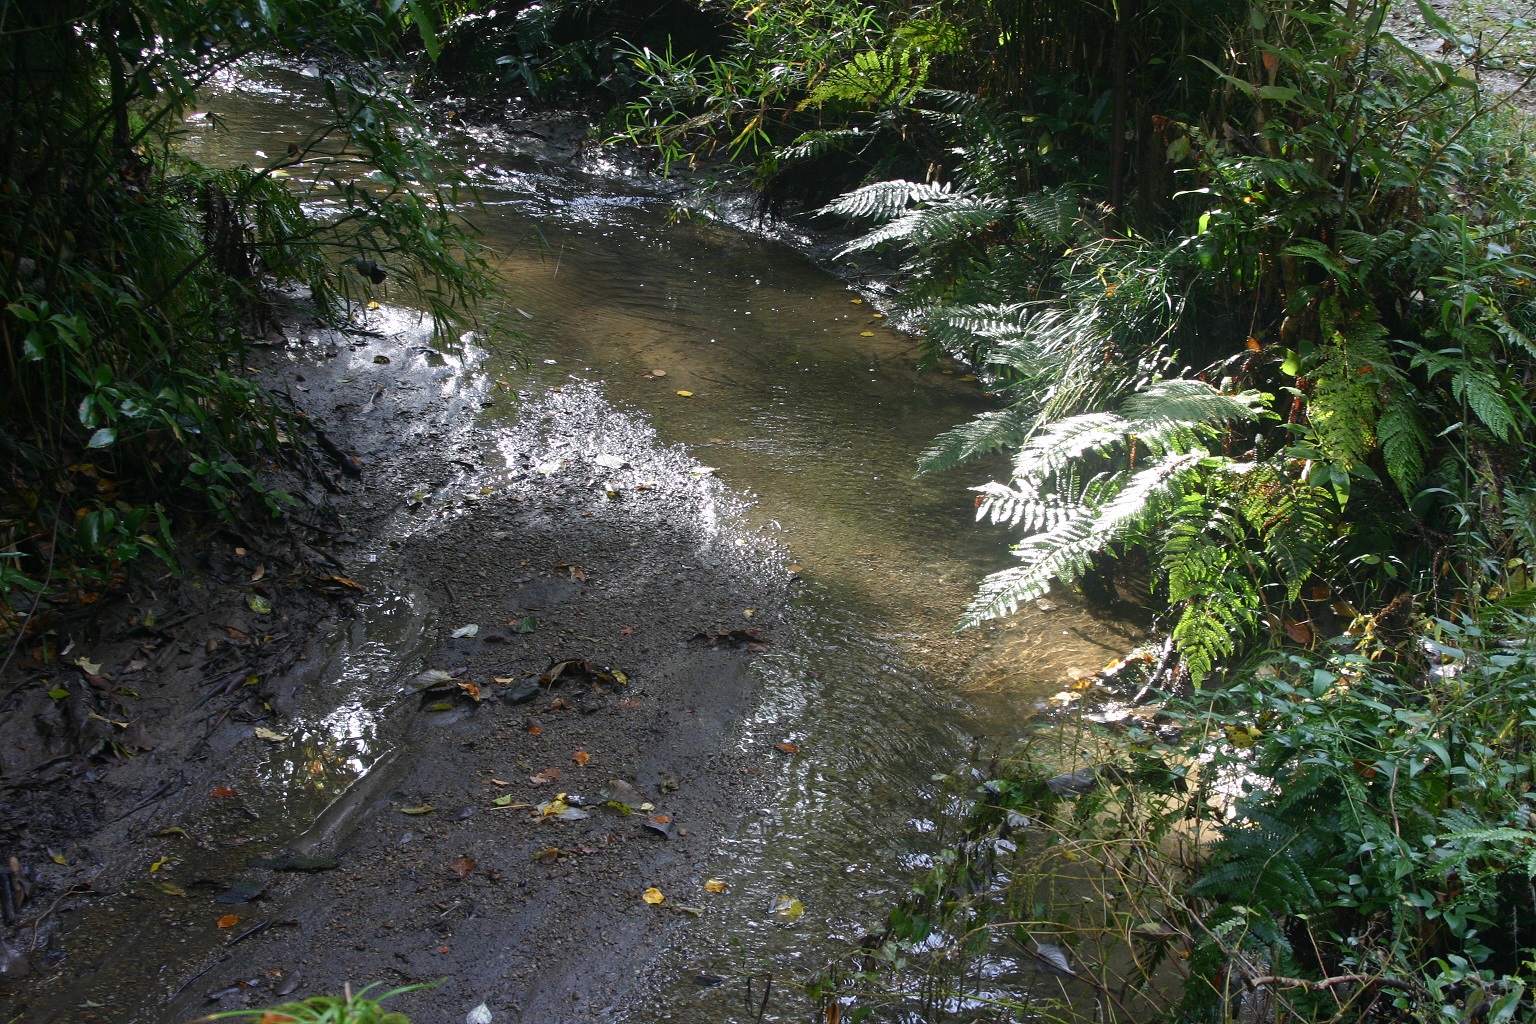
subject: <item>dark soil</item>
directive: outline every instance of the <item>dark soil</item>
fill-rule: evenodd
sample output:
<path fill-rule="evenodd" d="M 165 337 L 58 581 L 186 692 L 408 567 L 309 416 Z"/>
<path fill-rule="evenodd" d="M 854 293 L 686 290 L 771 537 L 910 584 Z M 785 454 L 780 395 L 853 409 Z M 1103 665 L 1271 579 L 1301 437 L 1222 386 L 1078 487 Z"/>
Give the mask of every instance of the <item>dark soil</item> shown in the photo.
<path fill-rule="evenodd" d="M 391 1002 L 416 1020 L 457 1021 L 483 1001 L 500 1021 L 593 1020 L 637 997 L 649 962 L 708 900 L 704 857 L 752 802 L 761 762 L 783 753 L 738 748 L 735 735 L 754 695 L 753 651 L 779 642 L 786 576 L 761 549 L 730 531 L 731 494 L 584 384 L 536 395 L 491 389 L 472 354 L 442 356 L 414 323 L 378 314 L 374 335 L 339 335 L 296 325 L 251 353 L 250 367 L 309 418 L 302 465 L 273 478 L 301 499 L 292 516 L 247 527 L 210 526 L 183 541 L 181 577 L 147 566 L 83 617 L 50 621 L 56 657 L 28 657 L 1 684 L 0 854 L 20 869 L 6 910 L 0 1020 L 163 1022 L 378 982 L 388 987 L 441 982 Z M 567 821 L 536 814 L 560 792 L 587 817 Z M 512 427 L 478 426 L 482 406 L 517 406 Z M 660 906 L 642 899 L 652 885 L 667 894 Z"/>

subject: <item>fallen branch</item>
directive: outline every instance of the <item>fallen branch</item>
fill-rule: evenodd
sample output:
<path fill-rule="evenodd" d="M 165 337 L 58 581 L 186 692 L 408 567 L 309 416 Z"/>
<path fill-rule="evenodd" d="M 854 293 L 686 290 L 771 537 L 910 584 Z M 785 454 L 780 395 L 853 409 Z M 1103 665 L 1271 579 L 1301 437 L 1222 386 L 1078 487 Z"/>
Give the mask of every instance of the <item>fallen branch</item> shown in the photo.
<path fill-rule="evenodd" d="M 1406 991 L 1412 991 L 1413 986 L 1402 980 L 1383 976 L 1352 974 L 1314 980 L 1271 975 L 1246 979 L 1246 984 L 1252 988 L 1271 987 L 1279 989 L 1293 989 L 1302 988 L 1314 991 L 1324 991 L 1343 984 L 1375 985 Z"/>

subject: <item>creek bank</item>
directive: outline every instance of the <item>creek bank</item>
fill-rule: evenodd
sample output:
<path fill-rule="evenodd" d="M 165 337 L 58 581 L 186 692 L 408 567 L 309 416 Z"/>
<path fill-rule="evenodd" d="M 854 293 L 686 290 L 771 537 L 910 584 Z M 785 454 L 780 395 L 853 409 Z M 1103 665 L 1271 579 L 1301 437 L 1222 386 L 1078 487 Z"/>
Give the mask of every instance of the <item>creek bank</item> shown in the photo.
<path fill-rule="evenodd" d="M 329 441 L 305 474 L 279 481 L 307 505 L 282 525 L 251 535 L 222 528 L 188 545 L 189 575 L 149 579 L 107 599 L 93 622 L 59 625 L 60 659 L 28 668 L 3 729 L 8 754 L 29 749 L 36 762 L 5 791 L 9 847 L 25 864 L 34 892 L 8 937 L 5 1018 L 159 1022 L 365 984 L 442 983 L 394 1003 L 418 1019 L 455 1019 L 485 1001 L 502 1021 L 587 1019 L 624 1002 L 670 934 L 710 900 L 703 859 L 751 803 L 776 749 L 737 750 L 735 738 L 754 697 L 753 652 L 729 633 L 749 629 L 776 645 L 789 580 L 772 549 L 734 531 L 731 492 L 634 416 L 616 412 L 586 383 L 518 396 L 477 372 L 477 352 L 440 353 L 412 317 L 380 309 L 360 336 L 295 325 L 247 359 L 266 387 L 287 395 Z M 482 406 L 515 401 L 522 413 L 509 429 L 475 426 Z M 627 813 L 604 804 L 626 782 L 655 810 Z M 526 683 L 571 660 L 609 673 L 567 672 L 529 694 Z M 80 735 L 60 742 L 38 719 L 52 708 Z M 587 818 L 536 815 L 560 793 Z M 652 886 L 668 895 L 659 907 L 641 899 Z M 646 825 L 666 816 L 670 839 Z"/>

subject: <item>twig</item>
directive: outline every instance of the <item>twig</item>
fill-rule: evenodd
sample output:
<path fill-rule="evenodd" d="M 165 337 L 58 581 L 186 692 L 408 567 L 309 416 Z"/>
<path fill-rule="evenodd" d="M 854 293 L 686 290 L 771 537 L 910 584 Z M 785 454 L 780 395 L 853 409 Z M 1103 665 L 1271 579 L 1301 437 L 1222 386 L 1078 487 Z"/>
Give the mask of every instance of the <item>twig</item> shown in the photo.
<path fill-rule="evenodd" d="M 155 802 L 174 786 L 176 780 L 168 780 L 146 798 L 132 808 L 112 820 L 115 822 L 122 820 Z"/>
<path fill-rule="evenodd" d="M 1359 984 L 1363 986 L 1372 984 L 1404 991 L 1412 991 L 1414 986 L 1402 980 L 1383 976 L 1351 974 L 1313 980 L 1271 975 L 1245 979 L 1245 984 L 1250 988 L 1271 987 L 1282 989 L 1304 988 L 1313 991 L 1324 991 L 1343 984 Z"/>
<path fill-rule="evenodd" d="M 82 888 L 78 885 L 72 885 L 63 893 L 40 915 L 32 921 L 32 933 L 29 953 L 35 951 L 38 933 L 41 923 L 53 913 L 65 899 L 72 895 L 78 895 L 91 892 L 89 884 Z"/>

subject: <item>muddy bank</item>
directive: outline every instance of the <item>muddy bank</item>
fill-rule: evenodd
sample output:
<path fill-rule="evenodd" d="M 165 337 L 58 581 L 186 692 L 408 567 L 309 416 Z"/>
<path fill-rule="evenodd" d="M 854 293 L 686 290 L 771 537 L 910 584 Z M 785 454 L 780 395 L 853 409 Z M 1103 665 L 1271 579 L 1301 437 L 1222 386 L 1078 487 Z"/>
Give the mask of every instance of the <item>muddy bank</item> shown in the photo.
<path fill-rule="evenodd" d="M 417 1019 L 457 1019 L 483 1001 L 503 1020 L 587 1019 L 628 999 L 651 957 L 711 899 L 699 861 L 747 809 L 768 759 L 790 757 L 765 739 L 742 751 L 734 741 L 753 696 L 753 653 L 778 642 L 788 581 L 772 549 L 736 532 L 731 492 L 634 416 L 614 412 L 589 384 L 520 395 L 476 372 L 477 352 L 440 353 L 413 320 L 379 311 L 365 336 L 297 329 L 250 354 L 250 367 L 314 421 L 314 466 L 282 482 L 303 501 L 287 524 L 245 536 L 221 529 L 186 545 L 198 562 L 184 580 L 152 575 L 105 601 L 94 619 L 56 627 L 61 656 L 18 678 L 5 723 L 7 853 L 16 852 L 31 891 L 7 937 L 4 1018 L 164 1022 L 352 985 L 442 983 L 397 1001 Z M 486 403 L 517 403 L 513 427 L 480 429 L 474 418 Z M 660 906 L 641 899 L 650 886 L 667 894 Z"/>

